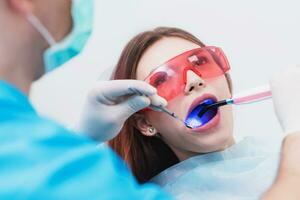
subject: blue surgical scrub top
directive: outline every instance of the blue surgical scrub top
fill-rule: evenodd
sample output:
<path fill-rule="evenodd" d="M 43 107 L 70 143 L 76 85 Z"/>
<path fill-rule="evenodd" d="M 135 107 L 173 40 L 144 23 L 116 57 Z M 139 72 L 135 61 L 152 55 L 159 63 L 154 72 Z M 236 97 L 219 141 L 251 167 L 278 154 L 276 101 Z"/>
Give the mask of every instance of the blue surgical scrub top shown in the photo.
<path fill-rule="evenodd" d="M 105 144 L 99 147 L 96 143 L 81 135 L 71 132 L 58 124 L 52 121 L 39 116 L 33 108 L 26 96 L 13 86 L 3 81 L 0 81 L 0 199 L 36 199 L 40 200 L 51 199 L 82 199 L 98 199 L 128 199 L 132 200 L 151 199 L 170 199 L 170 196 L 162 191 L 156 186 L 152 184 L 139 185 L 130 173 L 123 161 L 116 156 Z"/>

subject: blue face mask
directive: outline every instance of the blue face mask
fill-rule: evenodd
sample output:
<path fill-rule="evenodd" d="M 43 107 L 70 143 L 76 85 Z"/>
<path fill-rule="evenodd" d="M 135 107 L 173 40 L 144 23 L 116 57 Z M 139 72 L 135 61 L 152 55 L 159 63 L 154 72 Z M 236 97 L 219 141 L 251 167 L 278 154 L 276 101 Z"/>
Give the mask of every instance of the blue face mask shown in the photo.
<path fill-rule="evenodd" d="M 31 13 L 27 14 L 27 19 L 36 29 L 43 36 L 50 46 L 44 53 L 44 61 L 45 71 L 48 72 L 53 70 L 70 60 L 81 52 L 90 36 L 92 32 L 93 24 L 93 0 L 73 0 L 72 7 L 73 28 L 70 34 L 61 41 L 60 42 L 56 42 L 50 33 L 42 23 Z"/>

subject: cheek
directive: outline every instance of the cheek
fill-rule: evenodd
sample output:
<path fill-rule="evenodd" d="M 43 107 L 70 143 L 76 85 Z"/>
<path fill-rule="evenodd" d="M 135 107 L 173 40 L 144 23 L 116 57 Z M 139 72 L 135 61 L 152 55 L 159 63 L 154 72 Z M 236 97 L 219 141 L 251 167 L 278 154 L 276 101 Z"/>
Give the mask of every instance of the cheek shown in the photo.
<path fill-rule="evenodd" d="M 232 95 L 229 89 L 228 81 L 227 80 L 225 76 L 221 76 L 210 82 L 209 83 L 214 90 L 218 92 L 218 94 L 219 98 L 225 99 L 227 98 L 231 98 Z M 222 99 L 220 99 L 218 99 L 220 100 Z"/>
<path fill-rule="evenodd" d="M 146 115 L 146 117 L 151 125 L 155 127 L 159 133 L 164 134 L 168 134 L 168 135 L 172 132 L 177 129 L 178 125 L 177 123 L 179 123 L 175 119 L 164 113 L 163 112 L 149 111 Z"/>
<path fill-rule="evenodd" d="M 156 129 L 161 135 L 163 139 L 164 142 L 170 147 L 179 147 L 184 149 L 188 149 L 188 146 L 184 146 L 187 144 L 189 145 L 192 142 L 190 142 L 186 139 L 186 135 L 184 130 L 184 126 L 181 123 L 181 122 L 171 117 L 164 113 L 160 112 L 157 112 L 151 111 L 146 114 L 146 117 L 151 125 L 153 125 Z"/>
<path fill-rule="evenodd" d="M 221 108 L 220 107 L 221 115 L 221 129 L 226 130 L 231 133 L 233 132 L 233 110 L 232 106 L 225 106 Z"/>

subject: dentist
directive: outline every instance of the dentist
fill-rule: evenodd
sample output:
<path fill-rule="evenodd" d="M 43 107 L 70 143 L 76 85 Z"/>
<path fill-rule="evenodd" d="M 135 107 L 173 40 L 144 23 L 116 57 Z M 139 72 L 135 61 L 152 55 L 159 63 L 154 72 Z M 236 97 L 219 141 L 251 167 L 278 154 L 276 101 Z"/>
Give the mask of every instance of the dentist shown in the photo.
<path fill-rule="evenodd" d="M 81 52 L 92 31 L 93 15 L 93 0 L 0 0 L 0 140 L 0 199 L 96 199 L 167 199 L 171 198 L 156 186 L 150 184 L 138 185 L 123 162 L 107 147 L 103 145 L 99 150 L 96 143 L 81 135 L 73 133 L 56 123 L 38 115 L 32 106 L 28 99 L 31 84 L 45 74 L 60 66 Z M 136 81 L 127 81 L 126 85 L 150 97 L 133 96 L 118 107 L 124 113 L 130 114 L 150 105 L 150 103 L 159 105 L 164 102 L 156 93 L 155 89 L 145 83 Z M 115 87 L 105 96 L 111 100 L 119 94 L 131 94 L 132 92 Z"/>

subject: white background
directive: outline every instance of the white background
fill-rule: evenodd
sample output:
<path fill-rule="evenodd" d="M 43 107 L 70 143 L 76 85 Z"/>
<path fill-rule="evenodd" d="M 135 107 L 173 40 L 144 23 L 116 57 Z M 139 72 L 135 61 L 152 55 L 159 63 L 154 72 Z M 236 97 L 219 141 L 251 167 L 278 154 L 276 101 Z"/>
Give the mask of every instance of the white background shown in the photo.
<path fill-rule="evenodd" d="M 299 1 L 293 0 L 278 1 L 274 0 L 254 0 L 250 1 L 232 0 L 221 1 L 215 0 L 205 1 L 201 0 L 113 0 L 106 1 L 96 0 L 96 16 L 94 33 L 85 50 L 81 55 L 53 73 L 45 77 L 33 86 L 32 100 L 36 107 L 41 113 L 59 121 L 67 126 L 74 126 L 79 116 L 86 92 L 93 82 L 101 77 L 107 76 L 101 75 L 105 69 L 110 70 L 116 63 L 122 49 L 131 37 L 139 32 L 160 26 L 173 26 L 185 29 L 198 37 L 205 43 L 222 47 L 231 62 L 233 83 L 235 93 L 267 83 L 272 74 L 277 73 L 283 68 L 300 64 L 300 53 L 299 49 L 300 43 L 300 5 Z M 283 135 L 274 113 L 271 100 L 257 104 L 235 107 L 235 135 L 239 137 L 250 135 L 274 137 Z"/>

